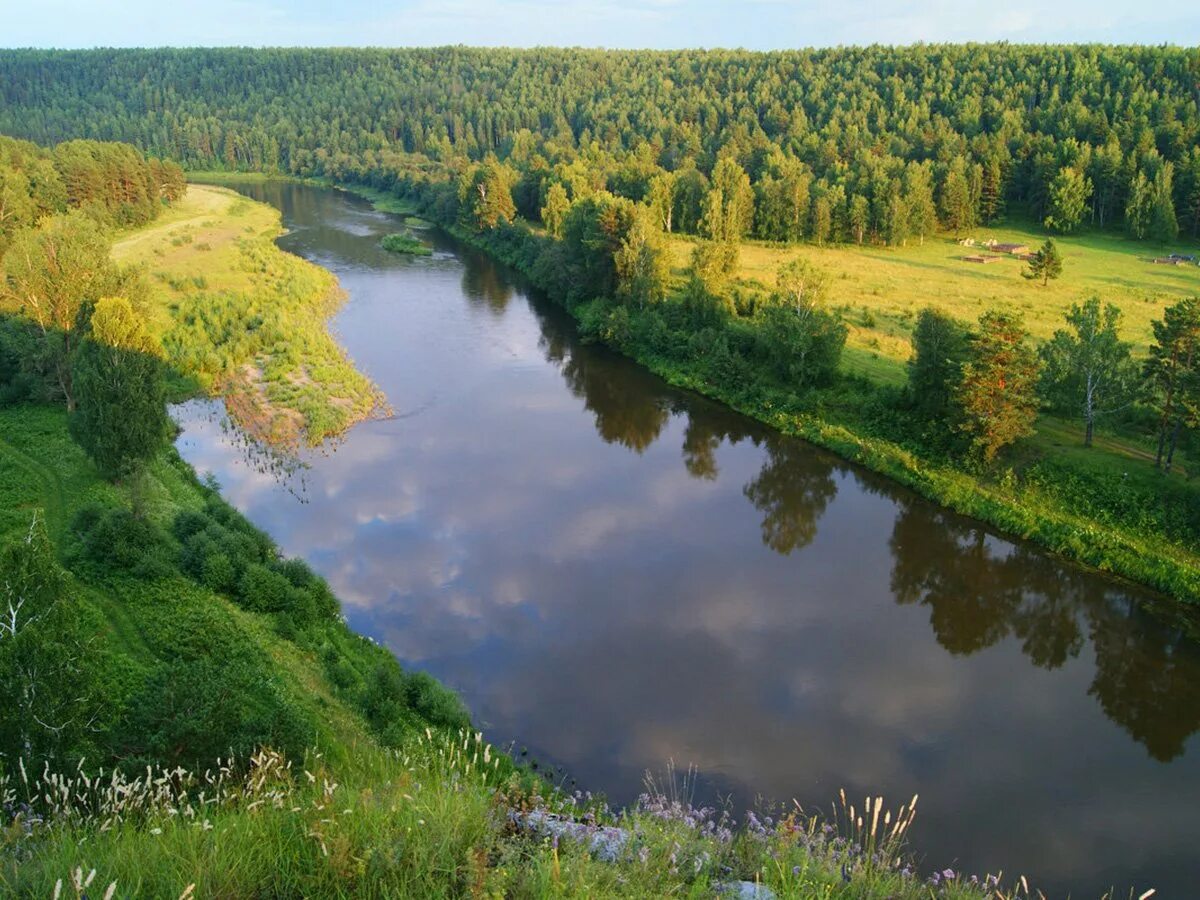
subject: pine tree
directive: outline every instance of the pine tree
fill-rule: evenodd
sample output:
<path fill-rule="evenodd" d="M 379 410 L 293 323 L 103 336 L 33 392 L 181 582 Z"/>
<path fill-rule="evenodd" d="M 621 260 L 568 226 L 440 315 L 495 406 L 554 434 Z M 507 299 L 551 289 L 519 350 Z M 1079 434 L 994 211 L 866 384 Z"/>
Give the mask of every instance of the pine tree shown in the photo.
<path fill-rule="evenodd" d="M 972 203 L 970 184 L 961 158 L 956 158 L 948 172 L 942 186 L 940 202 L 943 220 L 956 236 L 964 232 L 969 232 L 975 227 L 976 221 L 975 209 Z"/>
<path fill-rule="evenodd" d="M 1063 260 L 1055 242 L 1051 239 L 1047 239 L 1040 249 L 1034 253 L 1028 263 L 1028 271 L 1023 273 L 1024 277 L 1030 280 L 1041 279 L 1043 287 L 1047 285 L 1049 280 L 1056 279 L 1061 275 L 1063 267 Z"/>
<path fill-rule="evenodd" d="M 1180 435 L 1184 427 L 1197 424 L 1200 419 L 1200 298 L 1186 298 L 1165 309 L 1163 319 L 1151 323 L 1156 338 L 1144 367 L 1144 375 L 1151 404 L 1158 414 L 1158 436 L 1156 466 L 1170 470 Z"/>
<path fill-rule="evenodd" d="M 955 398 L 963 417 L 960 428 L 969 438 L 974 450 L 984 462 L 991 463 L 1000 450 L 1022 437 L 1032 434 L 1038 406 L 1036 391 L 1040 368 L 1037 355 L 1027 344 L 1027 333 L 1019 316 L 1004 312 L 990 312 L 981 317 L 978 331 L 972 340 L 969 357 L 962 369 L 962 378 Z"/>
<path fill-rule="evenodd" d="M 1172 181 L 1173 177 L 1173 166 L 1169 162 L 1163 164 L 1156 174 L 1152 185 L 1148 228 L 1147 233 L 1152 240 L 1165 244 L 1176 240 L 1180 232 L 1174 207 Z"/>
<path fill-rule="evenodd" d="M 908 363 L 907 402 L 921 420 L 939 429 L 939 437 L 943 437 L 947 429 L 955 424 L 956 408 L 953 402 L 961 380 L 962 368 L 968 357 L 971 335 L 968 328 L 950 316 L 933 308 L 925 308 L 919 315 L 913 333 L 913 354 Z"/>

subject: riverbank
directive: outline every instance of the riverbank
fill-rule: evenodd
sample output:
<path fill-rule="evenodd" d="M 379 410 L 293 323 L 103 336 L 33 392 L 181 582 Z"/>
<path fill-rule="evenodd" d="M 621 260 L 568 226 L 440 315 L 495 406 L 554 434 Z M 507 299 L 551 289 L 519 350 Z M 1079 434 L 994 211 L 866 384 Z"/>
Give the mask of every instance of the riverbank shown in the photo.
<path fill-rule="evenodd" d="M 149 318 L 174 369 L 191 379 L 203 393 L 223 396 L 232 417 L 251 437 L 277 447 L 316 446 L 366 418 L 387 413 L 386 398 L 359 372 L 328 330 L 328 321 L 346 298 L 330 272 L 280 249 L 274 241 L 284 233 L 279 211 L 219 187 L 192 185 L 187 194 L 151 225 L 119 235 L 112 254 L 117 261 L 144 266 L 151 284 Z M 176 389 L 187 395 L 189 385 Z"/>
<path fill-rule="evenodd" d="M 468 730 L 461 705 L 429 676 L 403 671 L 388 651 L 348 630 L 326 585 L 297 560 L 282 560 L 271 540 L 220 499 L 172 449 L 153 462 L 141 488 L 146 519 L 130 517 L 128 489 L 105 483 L 69 437 L 62 407 L 27 404 L 0 408 L 0 544 L 24 538 L 36 516 L 56 545 L 74 615 L 91 626 L 88 653 L 73 679 L 96 708 L 86 745 L 53 762 L 0 767 L 0 792 L 10 824 L 0 839 L 0 888 L 18 898 L 48 896 L 77 869 L 95 893 L 209 897 L 283 893 L 307 896 L 665 896 L 716 897 L 726 885 L 766 898 L 979 898 L 985 887 L 959 874 L 918 877 L 904 850 L 914 804 L 885 809 L 879 800 L 844 806 L 827 818 L 785 809 L 735 822 L 715 810 L 694 808 L 686 801 L 686 783 L 649 791 L 634 807 L 616 811 L 590 795 L 566 793 Z"/>
<path fill-rule="evenodd" d="M 923 455 L 918 449 L 872 433 L 863 416 L 872 404 L 888 402 L 868 380 L 847 375 L 834 388 L 802 397 L 765 379 L 734 382 L 721 377 L 721 367 L 712 358 L 688 353 L 663 354 L 657 341 L 644 338 L 655 326 L 632 327 L 602 301 L 573 305 L 555 291 L 546 269 L 537 264 L 548 238 L 524 226 L 503 225 L 477 233 L 450 222 L 441 223 L 458 238 L 511 265 L 571 312 L 585 335 L 609 344 L 676 386 L 697 391 L 786 434 L 799 437 L 890 478 L 941 505 L 995 527 L 1010 536 L 1033 543 L 1064 558 L 1149 587 L 1189 604 L 1200 600 L 1200 555 L 1185 543 L 1168 540 L 1159 529 L 1153 511 L 1163 506 L 1155 492 L 1165 484 L 1185 510 L 1197 489 L 1177 476 L 1167 481 L 1140 470 L 1131 479 L 1129 469 L 1093 455 L 1084 466 L 1071 454 L 1037 454 L 1000 471 L 973 473 Z M 376 189 L 343 184 L 342 188 L 377 203 L 383 194 Z M 407 212 L 419 208 L 419 198 L 402 196 L 397 207 Z M 421 209 L 424 215 L 434 216 L 435 209 Z"/>

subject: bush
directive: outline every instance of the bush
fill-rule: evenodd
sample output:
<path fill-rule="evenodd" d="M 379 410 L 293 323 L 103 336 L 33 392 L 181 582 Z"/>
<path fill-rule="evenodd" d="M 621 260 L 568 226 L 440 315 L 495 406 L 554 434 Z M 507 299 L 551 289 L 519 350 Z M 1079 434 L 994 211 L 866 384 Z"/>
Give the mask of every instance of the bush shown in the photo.
<path fill-rule="evenodd" d="M 292 604 L 296 591 L 285 577 L 261 564 L 255 563 L 246 567 L 239 582 L 238 593 L 242 606 L 253 611 L 266 612 L 278 612 L 288 609 Z"/>
<path fill-rule="evenodd" d="M 169 576 L 175 569 L 172 560 L 172 548 L 169 536 L 158 526 L 149 520 L 135 517 L 129 510 L 92 505 L 80 510 L 72 522 L 71 531 L 76 543 L 73 561 L 85 566 L 98 575 L 109 573 L 131 574 L 140 578 L 151 579 Z"/>
<path fill-rule="evenodd" d="M 221 757 L 247 757 L 263 746 L 273 747 L 295 761 L 302 761 L 305 749 L 313 743 L 317 725 L 285 695 L 273 678 L 263 676 L 268 669 L 266 661 L 253 659 L 249 651 L 237 646 L 230 650 L 200 657 L 175 660 L 159 668 L 132 703 L 130 720 L 123 733 L 132 737 L 125 753 L 135 761 L 187 765 L 202 769 Z"/>
<path fill-rule="evenodd" d="M 466 727 L 470 724 L 469 716 L 465 707 L 457 695 L 426 672 L 415 672 L 408 676 L 405 690 L 409 705 L 431 724 L 453 728 Z"/>

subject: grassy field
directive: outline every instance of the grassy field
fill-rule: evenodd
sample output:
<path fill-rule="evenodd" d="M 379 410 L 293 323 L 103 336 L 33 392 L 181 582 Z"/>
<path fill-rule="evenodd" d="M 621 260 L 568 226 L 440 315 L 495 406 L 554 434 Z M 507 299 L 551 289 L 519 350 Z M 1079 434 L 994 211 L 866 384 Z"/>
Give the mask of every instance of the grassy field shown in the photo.
<path fill-rule="evenodd" d="M 119 262 L 144 265 L 152 285 L 151 325 L 162 339 L 171 363 L 207 391 L 225 395 L 233 417 L 253 436 L 285 447 L 302 441 L 316 445 L 385 407 L 384 399 L 367 378 L 357 371 L 327 330 L 327 320 L 344 298 L 332 273 L 279 249 L 273 241 L 282 231 L 278 211 L 216 186 L 191 185 L 187 194 L 150 225 L 119 236 L 112 253 Z"/>
<path fill-rule="evenodd" d="M 830 275 L 830 304 L 843 312 L 850 327 L 842 368 L 883 383 L 902 385 L 913 325 L 920 309 L 931 305 L 969 323 L 991 308 L 1019 310 L 1036 340 L 1046 339 L 1063 326 L 1063 316 L 1071 304 L 1095 295 L 1122 308 L 1124 337 L 1135 345 L 1135 355 L 1144 354 L 1152 338 L 1150 322 L 1160 317 L 1164 306 L 1182 297 L 1200 294 L 1200 267 L 1154 265 L 1149 257 L 1174 251 L 1197 253 L 1183 245 L 1165 250 L 1103 232 L 1055 238 L 1065 259 L 1062 277 L 1045 287 L 1020 277 L 1026 263 L 1014 257 L 986 265 L 965 262 L 961 257 L 980 252 L 980 248 L 967 248 L 944 234 L 898 248 L 811 245 L 782 247 L 753 242 L 742 244 L 737 282 L 748 287 L 772 288 L 780 265 L 798 256 L 807 259 Z M 1017 225 L 977 230 L 975 239 L 1026 244 L 1034 250 L 1045 241 L 1045 232 Z M 681 272 L 688 262 L 692 244 L 689 238 L 673 237 L 671 243 L 674 268 Z"/>

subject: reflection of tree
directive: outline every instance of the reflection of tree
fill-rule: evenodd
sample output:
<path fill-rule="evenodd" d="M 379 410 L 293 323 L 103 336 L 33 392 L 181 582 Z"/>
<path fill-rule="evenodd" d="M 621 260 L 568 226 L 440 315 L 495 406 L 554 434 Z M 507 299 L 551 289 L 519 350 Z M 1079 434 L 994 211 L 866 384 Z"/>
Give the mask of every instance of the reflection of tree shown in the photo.
<path fill-rule="evenodd" d="M 585 407 L 594 414 L 597 431 L 606 442 L 620 444 L 641 453 L 655 441 L 669 418 L 669 412 L 652 376 L 628 362 L 600 348 L 583 348 L 576 346 L 563 367 L 563 373 L 571 390 L 585 401 Z"/>
<path fill-rule="evenodd" d="M 706 480 L 716 480 L 718 473 L 718 469 L 715 458 L 715 453 L 722 440 L 722 435 L 716 430 L 710 427 L 711 423 L 709 419 L 690 417 L 684 436 L 683 450 L 684 462 L 689 473 L 694 477 Z"/>
<path fill-rule="evenodd" d="M 716 451 L 725 440 L 735 444 L 747 437 L 752 437 L 757 445 L 762 430 L 751 421 L 743 416 L 702 401 L 690 399 L 688 403 L 680 403 L 675 411 L 687 414 L 688 420 L 682 450 L 686 468 L 692 476 L 706 480 L 715 480 L 719 472 L 715 457 Z"/>
<path fill-rule="evenodd" d="M 1200 727 L 1200 649 L 1180 628 L 1167 625 L 1139 607 L 1135 599 L 1113 597 L 1099 609 L 1093 618 L 1091 634 L 1097 657 L 1097 671 L 1089 693 L 1097 699 L 1108 716 L 1117 722 L 1157 760 L 1168 761 L 1183 753 L 1185 740 Z"/>
<path fill-rule="evenodd" d="M 890 543 L 893 555 L 892 589 L 899 603 L 918 603 L 930 607 L 930 620 L 939 644 L 954 654 L 970 654 L 995 643 L 1008 633 L 1012 616 L 1019 605 L 1020 595 L 1007 581 L 1002 567 L 991 557 L 982 530 L 963 527 L 941 510 L 927 503 L 902 504 Z"/>
<path fill-rule="evenodd" d="M 1023 652 L 1037 666 L 1052 670 L 1080 654 L 1089 635 L 1095 654 L 1096 671 L 1089 693 L 1098 699 L 1107 716 L 1146 748 L 1154 758 L 1165 762 L 1182 753 L 1185 740 L 1200 727 L 1200 648 L 1182 624 L 1168 625 L 1144 609 L 1128 592 L 1102 578 L 1067 566 L 1022 546 L 1011 547 L 1003 554 L 992 553 L 984 531 L 946 512 L 916 500 L 903 503 L 890 541 L 893 554 L 892 586 L 898 602 L 930 606 L 931 625 L 940 644 L 954 654 L 970 654 L 1012 635 L 1020 639 Z"/>
<path fill-rule="evenodd" d="M 498 314 L 504 312 L 513 292 L 510 279 L 495 263 L 478 253 L 464 251 L 461 256 L 463 263 L 462 289 L 465 295 L 473 301 L 484 301 L 491 310 Z"/>
<path fill-rule="evenodd" d="M 744 487 L 744 494 L 764 515 L 762 526 L 762 542 L 780 554 L 788 554 L 811 543 L 817 532 L 817 523 L 836 494 L 837 486 L 832 477 L 832 464 L 810 447 L 796 440 L 773 436 L 767 440 L 768 460 L 756 478 Z"/>

